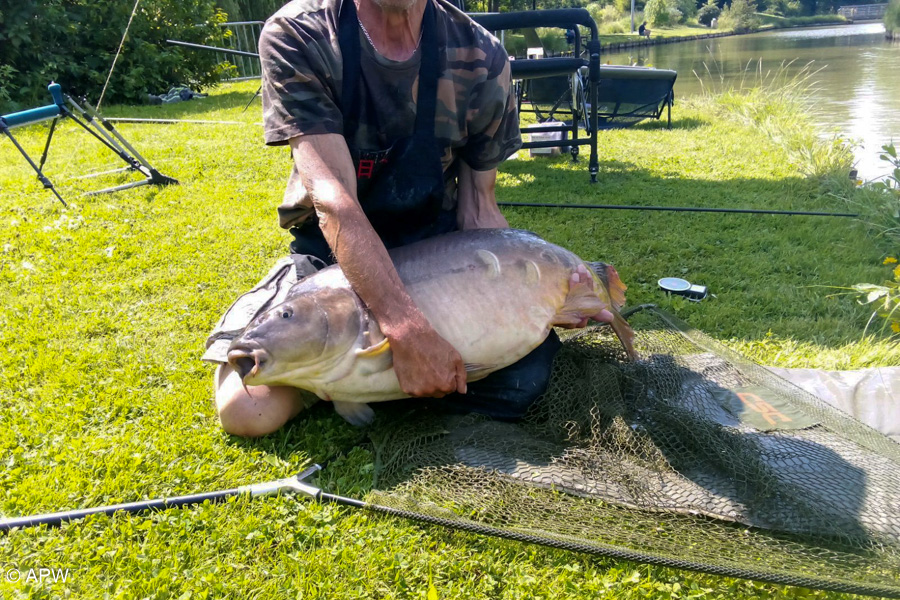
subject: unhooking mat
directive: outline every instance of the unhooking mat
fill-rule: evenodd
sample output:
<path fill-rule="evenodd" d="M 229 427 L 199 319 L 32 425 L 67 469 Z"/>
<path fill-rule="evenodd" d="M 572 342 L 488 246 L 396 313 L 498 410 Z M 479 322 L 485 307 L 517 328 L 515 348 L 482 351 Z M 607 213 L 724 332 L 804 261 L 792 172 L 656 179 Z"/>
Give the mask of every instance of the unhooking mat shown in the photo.
<path fill-rule="evenodd" d="M 827 371 L 815 369 L 767 367 L 771 372 L 787 380 L 822 400 L 890 437 L 900 443 L 900 367 L 885 367 L 843 371 Z"/>
<path fill-rule="evenodd" d="M 568 335 L 555 363 L 552 385 L 521 423 L 504 423 L 477 416 L 450 416 L 398 407 L 400 414 L 381 417 L 372 435 L 377 447 L 376 488 L 368 501 L 510 537 L 599 554 L 764 581 L 900 598 L 900 444 L 661 312 L 650 309 L 632 316 L 642 360 L 627 363 L 617 339 L 603 326 Z"/>

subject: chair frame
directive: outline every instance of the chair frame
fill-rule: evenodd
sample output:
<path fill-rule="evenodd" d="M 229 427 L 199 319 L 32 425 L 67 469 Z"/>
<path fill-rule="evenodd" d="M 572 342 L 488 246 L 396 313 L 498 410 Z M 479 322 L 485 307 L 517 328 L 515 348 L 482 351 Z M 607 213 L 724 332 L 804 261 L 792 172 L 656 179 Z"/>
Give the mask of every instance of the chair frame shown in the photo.
<path fill-rule="evenodd" d="M 563 75 L 577 76 L 582 67 L 588 66 L 587 90 L 590 106 L 588 121 L 587 137 L 579 137 L 578 119 L 574 118 L 572 125 L 540 125 L 521 130 L 529 133 L 562 132 L 571 134 L 571 139 L 524 142 L 522 149 L 538 148 L 569 147 L 573 160 L 577 159 L 579 146 L 590 145 L 589 171 L 591 182 L 595 182 L 599 167 L 597 148 L 597 93 L 600 77 L 600 45 L 597 26 L 587 10 L 580 8 L 571 8 L 500 13 L 468 13 L 471 18 L 486 29 L 493 32 L 511 29 L 542 27 L 557 27 L 565 29 L 576 29 L 580 26 L 590 30 L 590 37 L 586 43 L 587 59 L 581 57 L 581 36 L 576 34 L 575 57 L 558 57 L 535 59 L 511 60 L 511 79 L 522 81 L 530 79 Z M 573 107 L 577 102 L 577 98 L 573 98 Z"/>

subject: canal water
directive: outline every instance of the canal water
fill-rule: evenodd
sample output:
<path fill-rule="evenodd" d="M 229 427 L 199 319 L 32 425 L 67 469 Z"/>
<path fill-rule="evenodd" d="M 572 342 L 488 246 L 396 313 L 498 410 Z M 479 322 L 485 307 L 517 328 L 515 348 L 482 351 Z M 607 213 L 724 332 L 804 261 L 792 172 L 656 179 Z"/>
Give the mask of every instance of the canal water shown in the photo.
<path fill-rule="evenodd" d="M 792 62 L 785 73 L 789 79 L 810 62 L 809 70 L 817 72 L 810 79 L 815 89 L 815 110 L 819 121 L 824 127 L 858 143 L 856 158 L 860 177 L 864 179 L 878 178 L 889 172 L 888 163 L 878 160 L 879 148 L 892 140 L 900 147 L 900 43 L 886 41 L 882 23 L 859 24 L 814 28 L 801 28 L 643 47 L 602 55 L 602 62 L 612 64 L 636 64 L 676 70 L 676 112 L 678 98 L 701 93 L 704 87 L 718 89 L 754 84 L 761 60 L 763 74 L 778 72 L 781 64 Z"/>

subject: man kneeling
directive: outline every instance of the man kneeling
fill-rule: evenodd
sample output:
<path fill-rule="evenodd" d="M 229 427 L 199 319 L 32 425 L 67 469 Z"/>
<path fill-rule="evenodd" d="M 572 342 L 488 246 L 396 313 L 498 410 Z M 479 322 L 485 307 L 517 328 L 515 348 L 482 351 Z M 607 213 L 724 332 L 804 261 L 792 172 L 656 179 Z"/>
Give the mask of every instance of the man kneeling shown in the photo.
<path fill-rule="evenodd" d="M 560 343 L 554 335 L 525 359 L 469 386 L 460 354 L 433 329 L 409 296 L 387 254 L 387 249 L 459 229 L 508 227 L 495 202 L 496 167 L 521 146 L 515 98 L 510 93 L 510 60 L 499 41 L 445 0 L 293 0 L 267 21 L 260 39 L 265 140 L 268 145 L 290 145 L 294 163 L 284 200 L 278 210 L 281 226 L 292 232 L 291 257 L 279 263 L 260 284 L 231 307 L 210 336 L 204 360 L 219 363 L 215 376 L 216 404 L 223 429 L 238 436 L 261 436 L 277 430 L 309 404 L 300 390 L 286 387 L 244 387 L 238 375 L 226 362 L 228 344 L 257 314 L 281 301 L 292 283 L 327 264 L 339 262 L 351 286 L 376 317 L 392 348 L 395 371 L 404 392 L 414 397 L 452 398 L 461 407 L 508 419 L 519 418 L 547 386 L 552 359 Z M 531 385 L 515 388 L 523 375 L 507 368 L 529 374 Z"/>

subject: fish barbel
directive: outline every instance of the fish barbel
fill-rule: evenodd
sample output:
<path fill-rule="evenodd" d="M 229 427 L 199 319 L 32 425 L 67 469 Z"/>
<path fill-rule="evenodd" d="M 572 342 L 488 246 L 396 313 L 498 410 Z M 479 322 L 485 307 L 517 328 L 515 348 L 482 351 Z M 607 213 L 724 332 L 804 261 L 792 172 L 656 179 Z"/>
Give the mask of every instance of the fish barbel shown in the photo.
<path fill-rule="evenodd" d="M 478 229 L 447 234 L 391 250 L 389 254 L 408 293 L 436 331 L 458 351 L 467 367 L 467 381 L 476 381 L 521 359 L 542 343 L 554 326 L 579 327 L 589 318 L 609 322 L 631 358 L 635 357 L 632 329 L 618 312 L 625 301 L 625 288 L 613 267 L 599 263 L 586 263 L 575 254 L 526 231 L 510 229 Z M 323 399 L 334 401 L 336 410 L 352 422 L 370 420 L 372 411 L 363 404 L 405 398 L 393 368 L 390 345 L 373 315 L 353 290 L 337 264 L 303 279 L 292 286 L 284 302 L 256 317 L 230 345 L 227 359 L 246 385 L 292 386 L 310 391 Z"/>

